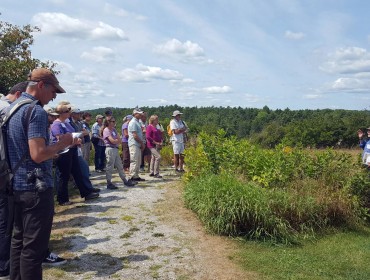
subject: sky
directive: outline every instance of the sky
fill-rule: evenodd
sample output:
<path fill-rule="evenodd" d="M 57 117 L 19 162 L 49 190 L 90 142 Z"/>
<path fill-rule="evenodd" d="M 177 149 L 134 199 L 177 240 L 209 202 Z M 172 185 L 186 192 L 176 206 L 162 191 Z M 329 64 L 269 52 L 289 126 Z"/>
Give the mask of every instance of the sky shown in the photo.
<path fill-rule="evenodd" d="M 211 106 L 259 108 L 267 106 L 271 109 L 333 109 L 370 110 L 370 1 L 360 0 L 175 0 L 44 0 L 26 1 L 0 0 L 0 20 L 20 26 L 30 24 L 40 28 L 41 32 L 34 33 L 34 43 L 31 49 L 33 57 L 44 61 L 49 60 L 57 63 L 58 79 L 67 92 L 48 105 L 55 106 L 60 100 L 67 100 L 82 110 L 106 107 L 125 108 L 145 106 L 154 107 L 170 105 L 207 107 Z"/>

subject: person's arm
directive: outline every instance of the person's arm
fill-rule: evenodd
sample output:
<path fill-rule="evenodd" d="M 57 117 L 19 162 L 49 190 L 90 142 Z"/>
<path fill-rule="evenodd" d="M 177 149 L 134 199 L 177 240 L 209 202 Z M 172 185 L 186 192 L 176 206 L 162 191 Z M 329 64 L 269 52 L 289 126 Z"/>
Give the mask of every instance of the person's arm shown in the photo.
<path fill-rule="evenodd" d="M 136 131 L 132 131 L 132 134 L 135 140 L 136 141 L 140 144 L 141 148 L 141 149 L 145 148 L 144 143 L 137 133 Z"/>
<path fill-rule="evenodd" d="M 116 145 L 121 143 L 121 139 L 118 133 L 117 132 L 117 137 L 116 139 L 111 136 L 113 135 L 109 134 L 107 137 L 107 138 L 111 144 L 115 144 Z"/>
<path fill-rule="evenodd" d="M 29 148 L 30 155 L 32 160 L 37 163 L 40 163 L 44 161 L 52 158 L 61 150 L 71 145 L 77 144 L 78 138 L 73 138 L 71 133 L 66 133 L 68 134 L 59 135 L 59 140 L 57 143 L 50 145 L 46 145 L 45 138 L 32 138 L 28 140 Z"/>
<path fill-rule="evenodd" d="M 146 133 L 146 137 L 147 143 L 149 142 L 154 146 L 156 143 L 153 138 L 152 135 L 153 137 L 153 129 L 151 125 L 150 124 L 147 128 Z"/>

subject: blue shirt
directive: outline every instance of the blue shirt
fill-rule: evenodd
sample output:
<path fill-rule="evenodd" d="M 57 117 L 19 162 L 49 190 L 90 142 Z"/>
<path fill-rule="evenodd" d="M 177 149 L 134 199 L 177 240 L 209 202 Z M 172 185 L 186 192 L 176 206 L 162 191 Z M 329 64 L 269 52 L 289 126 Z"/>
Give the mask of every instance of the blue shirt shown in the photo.
<path fill-rule="evenodd" d="M 30 121 L 28 129 L 28 135 L 26 135 L 26 116 L 29 104 L 19 107 L 18 111 L 13 114 L 9 121 L 7 129 L 7 141 L 10 164 L 13 169 L 25 153 L 27 155 L 26 159 L 21 165 L 17 171 L 13 179 L 14 180 L 13 189 L 20 191 L 33 190 L 35 187 L 33 183 L 27 183 L 27 173 L 37 168 L 41 168 L 43 170 L 45 182 L 48 187 L 53 187 L 52 170 L 52 160 L 50 159 L 38 164 L 30 158 L 28 140 L 35 138 L 44 138 L 46 145 L 49 145 L 48 122 L 48 115 L 41 105 L 37 104 L 33 109 L 30 117 Z M 34 97 L 26 93 L 22 93 L 21 97 L 17 100 L 31 99 L 36 100 Z M 10 104 L 10 108 L 13 107 L 16 102 Z"/>
<path fill-rule="evenodd" d="M 135 140 L 133 136 L 133 132 L 136 132 L 139 138 L 142 139 L 143 139 L 143 134 L 141 125 L 139 121 L 139 120 L 134 117 L 129 123 L 128 128 L 129 139 L 128 140 L 128 145 L 131 146 L 135 145 L 136 146 L 141 147 L 141 144 Z"/>

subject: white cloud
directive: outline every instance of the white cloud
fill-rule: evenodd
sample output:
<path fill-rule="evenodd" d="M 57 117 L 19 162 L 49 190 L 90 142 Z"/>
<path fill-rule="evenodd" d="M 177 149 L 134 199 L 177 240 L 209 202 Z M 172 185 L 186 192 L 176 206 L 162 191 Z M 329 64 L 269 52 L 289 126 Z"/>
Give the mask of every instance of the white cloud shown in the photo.
<path fill-rule="evenodd" d="M 232 91 L 231 87 L 227 86 L 221 86 L 223 87 L 217 86 L 212 86 L 210 87 L 206 87 L 202 89 L 202 92 L 213 94 L 217 94 L 230 93 Z"/>
<path fill-rule="evenodd" d="M 169 69 L 163 69 L 159 67 L 148 66 L 139 64 L 134 68 L 127 68 L 121 71 L 117 74 L 117 78 L 124 81 L 129 82 L 149 82 L 155 80 L 166 80 L 170 81 L 175 80 L 183 80 L 183 75 L 177 71 Z"/>
<path fill-rule="evenodd" d="M 357 47 L 348 47 L 346 48 L 341 48 L 337 50 L 333 53 L 329 53 L 327 61 L 319 68 L 323 71 L 331 73 L 354 74 L 364 72 L 370 72 L 370 53 L 366 49 Z"/>
<path fill-rule="evenodd" d="M 190 41 L 182 42 L 175 38 L 170 40 L 163 44 L 159 45 L 154 48 L 154 51 L 161 54 L 175 57 L 182 61 L 187 62 L 192 61 L 205 62 L 212 63 L 213 61 L 205 57 L 205 53 L 203 48 L 196 43 Z"/>
<path fill-rule="evenodd" d="M 101 22 L 93 22 L 85 20 L 70 17 L 62 13 L 39 13 L 34 15 L 32 19 L 32 23 L 37 26 L 40 27 L 42 34 L 47 34 L 71 38 L 82 39 L 86 39 L 97 40 L 101 39 L 116 40 L 128 40 L 128 38 L 123 30 L 119 28 L 111 26 L 105 23 Z"/>
<path fill-rule="evenodd" d="M 340 78 L 333 82 L 328 90 L 336 92 L 340 91 L 356 93 L 368 93 L 370 90 L 370 79 L 362 79 L 354 78 L 348 77 L 350 78 L 344 77 L 346 78 Z"/>
<path fill-rule="evenodd" d="M 321 95 L 317 94 L 306 94 L 308 95 L 304 95 L 303 98 L 306 99 L 318 99 L 322 97 Z"/>
<path fill-rule="evenodd" d="M 285 38 L 294 40 L 298 40 L 303 39 L 306 35 L 304 33 L 300 32 L 293 32 L 289 30 L 288 30 L 286 31 L 285 32 Z"/>
<path fill-rule="evenodd" d="M 81 59 L 82 58 L 96 62 L 106 62 L 113 61 L 115 57 L 115 55 L 114 51 L 110 48 L 100 46 L 98 47 L 94 47 L 91 51 L 87 52 L 83 52 L 81 55 Z"/>

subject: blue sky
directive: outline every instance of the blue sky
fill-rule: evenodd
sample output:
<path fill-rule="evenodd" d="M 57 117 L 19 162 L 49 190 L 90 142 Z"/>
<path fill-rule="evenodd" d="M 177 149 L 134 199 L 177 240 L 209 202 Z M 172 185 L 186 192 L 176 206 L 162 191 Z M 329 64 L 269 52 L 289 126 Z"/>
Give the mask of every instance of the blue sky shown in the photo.
<path fill-rule="evenodd" d="M 2 0 L 0 4 L 0 20 L 21 26 L 29 24 L 41 27 L 41 32 L 34 34 L 35 41 L 31 51 L 35 58 L 57 62 L 60 73 L 57 78 L 68 93 L 57 96 L 52 106 L 63 100 L 68 100 L 77 107 L 84 109 L 107 107 L 163 106 L 177 104 L 181 106 L 234 106 L 261 108 L 266 105 L 272 109 L 321 109 L 325 108 L 362 110 L 370 108 L 370 16 L 370 1 L 358 0 L 264 0 L 219 1 L 201 0 L 151 0 L 73 1 L 59 0 L 21 1 Z"/>

